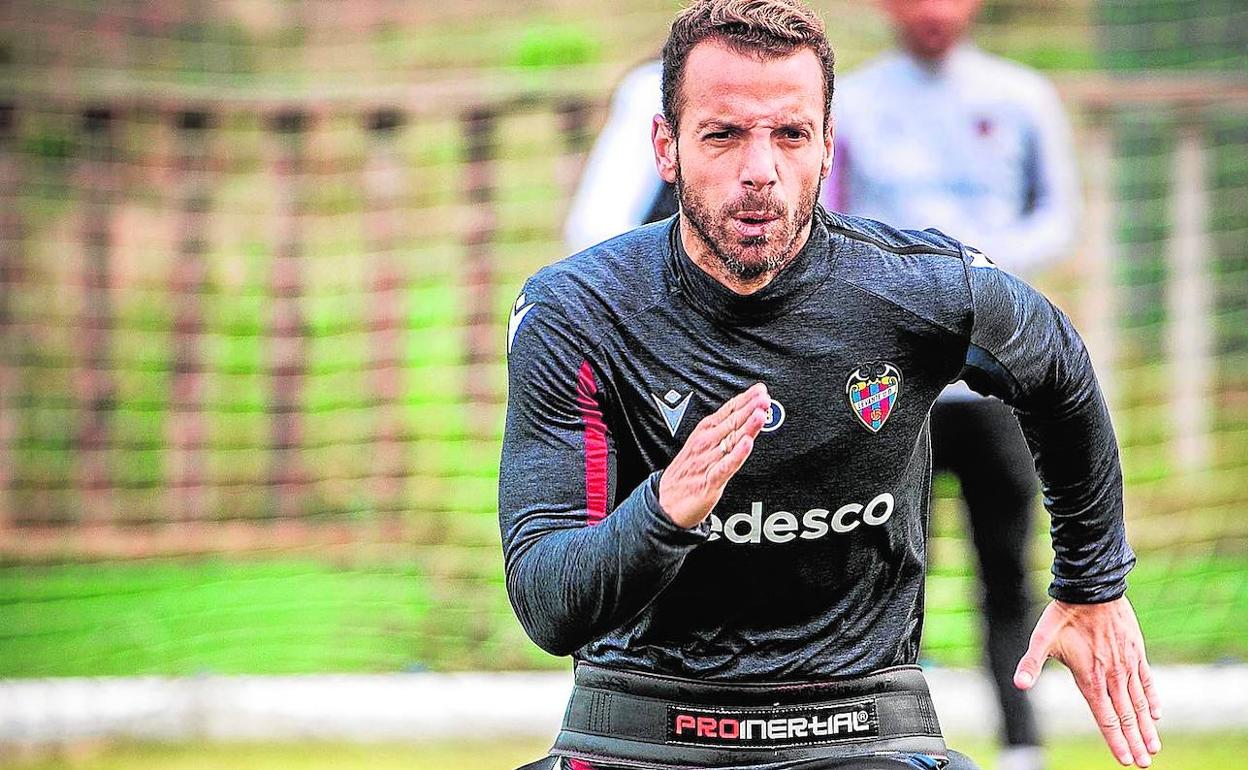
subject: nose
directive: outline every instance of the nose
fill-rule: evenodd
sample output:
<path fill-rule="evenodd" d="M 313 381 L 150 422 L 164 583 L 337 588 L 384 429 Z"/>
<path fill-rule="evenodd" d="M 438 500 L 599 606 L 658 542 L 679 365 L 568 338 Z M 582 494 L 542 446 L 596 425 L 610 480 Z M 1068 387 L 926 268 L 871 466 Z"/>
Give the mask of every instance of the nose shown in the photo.
<path fill-rule="evenodd" d="M 776 159 L 770 138 L 753 138 L 745 145 L 740 174 L 740 183 L 745 187 L 760 191 L 775 185 L 777 181 Z"/>

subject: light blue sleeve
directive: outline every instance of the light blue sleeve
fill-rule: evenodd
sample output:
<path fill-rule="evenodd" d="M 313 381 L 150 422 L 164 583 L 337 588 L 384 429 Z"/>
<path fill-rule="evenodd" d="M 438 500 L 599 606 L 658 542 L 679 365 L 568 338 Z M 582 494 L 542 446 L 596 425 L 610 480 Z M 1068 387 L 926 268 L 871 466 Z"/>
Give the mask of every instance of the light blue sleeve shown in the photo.
<path fill-rule="evenodd" d="M 1029 132 L 1025 160 L 1026 195 L 1027 204 L 1014 226 L 978 235 L 977 247 L 1003 261 L 1013 273 L 1029 275 L 1068 256 L 1076 241 L 1081 208 L 1079 183 L 1072 145 L 1071 128 L 1064 108 L 1052 84 L 1037 74 L 1028 89 L 1023 89 L 1022 105 L 1029 118 Z"/>

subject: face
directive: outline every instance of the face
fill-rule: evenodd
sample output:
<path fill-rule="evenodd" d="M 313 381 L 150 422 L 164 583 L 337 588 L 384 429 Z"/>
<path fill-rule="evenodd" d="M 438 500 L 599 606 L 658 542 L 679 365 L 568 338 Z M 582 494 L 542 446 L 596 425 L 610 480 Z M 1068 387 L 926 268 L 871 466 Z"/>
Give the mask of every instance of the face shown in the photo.
<path fill-rule="evenodd" d="M 924 59 L 935 61 L 942 59 L 965 35 L 981 4 L 981 0 L 883 0 L 883 7 L 891 18 L 902 45 L 914 55 Z"/>
<path fill-rule="evenodd" d="M 658 116 L 652 134 L 660 173 L 666 181 L 676 183 L 681 207 L 682 238 L 695 261 L 712 260 L 732 279 L 748 282 L 770 275 L 784 265 L 804 245 L 822 178 L 826 176 L 831 160 L 831 130 L 824 125 L 823 71 L 817 55 L 805 48 L 790 56 L 763 61 L 735 52 L 715 40 L 697 44 L 688 56 L 681 85 L 678 135 Z"/>

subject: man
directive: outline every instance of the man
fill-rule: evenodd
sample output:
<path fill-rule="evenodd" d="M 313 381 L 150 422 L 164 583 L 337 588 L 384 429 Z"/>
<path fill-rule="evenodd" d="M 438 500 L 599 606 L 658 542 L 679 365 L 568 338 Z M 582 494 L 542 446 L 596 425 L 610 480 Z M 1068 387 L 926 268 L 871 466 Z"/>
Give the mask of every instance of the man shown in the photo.
<path fill-rule="evenodd" d="M 1158 703 L 1137 622 L 1123 592 L 1133 558 L 1122 525 L 1121 476 L 1111 425 L 1082 344 L 1066 319 L 1041 296 L 979 253 L 937 232 L 901 232 L 878 223 L 831 214 L 815 203 L 831 162 L 832 54 L 819 19 L 794 0 L 697 0 L 677 16 L 663 53 L 663 110 L 651 132 L 660 175 L 678 186 L 679 217 L 637 229 L 540 271 L 526 283 L 508 323 L 510 396 L 500 472 L 500 518 L 508 593 L 524 629 L 544 650 L 575 656 L 576 685 L 552 755 L 573 768 L 642 767 L 791 768 L 974 767 L 943 743 L 917 658 L 922 620 L 929 461 L 928 410 L 942 388 L 958 377 L 1021 408 L 1054 519 L 1054 600 L 1041 616 L 1016 680 L 1031 687 L 1046 656 L 1070 666 L 1115 757 L 1145 768 L 1160 747 L 1155 726 Z"/>
<path fill-rule="evenodd" d="M 823 197 L 829 208 L 907 228 L 935 227 L 981 249 L 1002 267 L 1021 276 L 1064 255 L 1074 239 L 1077 185 L 1064 110 L 1052 86 L 1038 73 L 976 49 L 967 38 L 981 0 L 883 0 L 901 50 L 883 56 L 845 78 L 838 88 L 834 167 Z M 1033 614 L 1026 563 L 1036 479 L 1030 452 L 1009 409 L 997 399 L 981 398 L 960 382 L 944 391 L 932 411 L 932 447 L 935 469 L 952 471 L 961 483 L 982 587 L 985 651 L 1003 717 L 999 770 L 1041 770 L 1040 736 L 1027 694 L 1012 685 L 1013 668 L 1025 650 Z"/>

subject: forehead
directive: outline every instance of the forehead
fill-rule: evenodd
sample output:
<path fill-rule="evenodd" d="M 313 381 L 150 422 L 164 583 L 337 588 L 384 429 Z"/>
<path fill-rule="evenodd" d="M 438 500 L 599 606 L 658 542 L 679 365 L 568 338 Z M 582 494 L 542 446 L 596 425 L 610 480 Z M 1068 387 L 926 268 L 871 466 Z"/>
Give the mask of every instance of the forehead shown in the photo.
<path fill-rule="evenodd" d="M 701 42 L 690 51 L 683 74 L 681 123 L 688 125 L 711 119 L 746 121 L 778 117 L 784 115 L 820 122 L 824 112 L 823 67 L 817 55 L 810 48 L 802 48 L 791 55 L 763 60 L 751 55 L 736 52 L 720 41 Z"/>
<path fill-rule="evenodd" d="M 922 20 L 935 16 L 946 18 L 969 18 L 975 14 L 982 0 L 886 0 L 884 6 L 887 13 L 897 22 L 906 22 Z"/>

